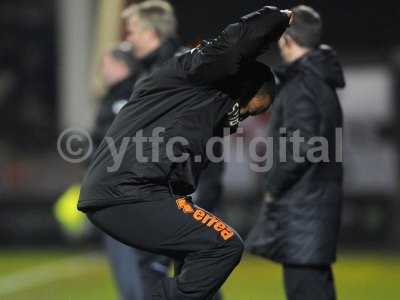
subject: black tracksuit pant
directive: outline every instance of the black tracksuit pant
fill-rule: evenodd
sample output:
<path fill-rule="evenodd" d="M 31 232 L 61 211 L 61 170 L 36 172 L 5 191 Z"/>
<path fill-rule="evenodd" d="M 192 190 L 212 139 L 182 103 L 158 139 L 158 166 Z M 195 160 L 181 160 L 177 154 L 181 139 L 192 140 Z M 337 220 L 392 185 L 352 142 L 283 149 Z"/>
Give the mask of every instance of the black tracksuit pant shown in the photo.
<path fill-rule="evenodd" d="M 208 300 L 212 298 L 241 259 L 243 251 L 243 242 L 237 233 L 215 216 L 192 204 L 188 198 L 176 198 L 167 193 L 154 192 L 150 198 L 138 203 L 118 205 L 87 212 L 89 219 L 98 227 L 114 238 L 128 245 L 147 251 L 168 256 L 181 262 L 180 273 L 173 278 L 165 278 L 154 288 L 153 299 L 178 300 Z"/>
<path fill-rule="evenodd" d="M 318 266 L 284 265 L 284 279 L 286 296 L 288 300 L 336 300 L 335 288 L 332 271 L 330 266 Z"/>
<path fill-rule="evenodd" d="M 212 213 L 216 210 L 215 209 L 220 203 L 222 196 L 222 178 L 224 170 L 224 162 L 219 163 L 210 163 L 204 171 L 202 172 L 196 194 L 196 199 L 195 204 Z M 138 259 L 143 292 L 143 300 L 151 300 L 152 289 L 156 283 L 167 276 L 168 270 L 171 263 L 170 259 L 164 256 L 142 251 L 135 251 L 138 255 Z M 214 148 L 216 156 L 222 156 L 222 148 Z M 214 296 L 213 300 L 222 300 L 221 292 L 219 292 Z"/>

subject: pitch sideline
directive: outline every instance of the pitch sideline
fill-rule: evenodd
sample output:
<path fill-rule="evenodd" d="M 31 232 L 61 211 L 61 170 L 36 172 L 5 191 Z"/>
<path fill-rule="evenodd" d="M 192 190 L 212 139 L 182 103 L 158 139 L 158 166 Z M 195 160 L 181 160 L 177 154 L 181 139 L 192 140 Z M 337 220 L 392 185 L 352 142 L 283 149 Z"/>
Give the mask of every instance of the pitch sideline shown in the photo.
<path fill-rule="evenodd" d="M 15 272 L 9 275 L 4 276 L 0 276 L 0 298 L 26 289 L 32 288 L 62 279 L 66 279 L 92 271 L 85 263 L 93 261 L 97 262 L 100 261 L 100 256 L 96 253 L 87 253 L 89 254 L 79 255 L 59 260 L 49 263 L 29 268 L 25 270 Z"/>

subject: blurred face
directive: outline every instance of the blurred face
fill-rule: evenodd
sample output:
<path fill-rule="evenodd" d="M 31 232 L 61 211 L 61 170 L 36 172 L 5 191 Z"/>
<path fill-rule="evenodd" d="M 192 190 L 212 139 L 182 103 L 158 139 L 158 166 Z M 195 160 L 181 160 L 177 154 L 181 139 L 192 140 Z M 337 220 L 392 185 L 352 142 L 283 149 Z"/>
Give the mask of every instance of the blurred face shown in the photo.
<path fill-rule="evenodd" d="M 129 76 L 129 69 L 124 63 L 120 61 L 115 59 L 112 55 L 108 54 L 106 54 L 103 58 L 101 66 L 101 72 L 104 79 L 104 80 L 108 86 L 111 86 L 125 79 Z"/>
<path fill-rule="evenodd" d="M 255 116 L 262 113 L 266 111 L 271 104 L 273 99 L 271 95 L 267 94 L 268 95 L 257 95 L 252 98 L 247 104 L 246 106 L 240 108 L 240 111 L 241 119 L 243 119 L 249 116 Z"/>
<path fill-rule="evenodd" d="M 290 35 L 286 34 L 285 34 L 279 39 L 278 44 L 280 51 L 280 53 L 284 61 L 289 64 L 299 59 L 308 53 L 311 49 L 304 47 L 302 47 L 296 43 Z"/>
<path fill-rule="evenodd" d="M 279 48 L 282 59 L 287 63 L 291 62 L 291 60 L 292 54 L 290 37 L 284 34 L 279 40 L 278 43 Z"/>
<path fill-rule="evenodd" d="M 137 17 L 133 16 L 126 23 L 126 27 L 127 35 L 126 39 L 132 46 L 133 54 L 138 58 L 142 58 L 147 55 L 159 46 L 160 42 L 158 37 L 154 31 L 155 30 L 144 28 Z"/>

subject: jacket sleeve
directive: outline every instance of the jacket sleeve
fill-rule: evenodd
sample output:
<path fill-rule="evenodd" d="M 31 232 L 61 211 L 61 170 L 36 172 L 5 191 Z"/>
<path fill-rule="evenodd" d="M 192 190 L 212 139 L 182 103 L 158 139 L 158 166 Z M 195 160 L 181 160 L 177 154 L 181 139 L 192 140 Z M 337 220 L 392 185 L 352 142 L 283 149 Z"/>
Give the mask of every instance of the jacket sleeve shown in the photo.
<path fill-rule="evenodd" d="M 245 60 L 254 59 L 264 51 L 283 34 L 289 23 L 289 18 L 287 14 L 273 7 L 266 6 L 259 10 L 241 18 L 239 22 L 227 26 L 218 37 L 208 41 L 203 41 L 198 47 L 193 49 L 185 55 L 183 63 L 185 72 L 190 80 L 210 83 L 223 79 L 238 72 L 240 64 Z"/>
<path fill-rule="evenodd" d="M 298 83 L 290 88 L 294 97 L 286 97 L 283 102 L 283 126 L 280 130 L 279 145 L 274 144 L 273 147 L 279 147 L 279 156 L 272 159 L 279 159 L 278 163 L 274 162 L 273 167 L 267 175 L 266 186 L 266 191 L 270 193 L 275 198 L 279 198 L 283 192 L 287 190 L 300 179 L 311 165 L 311 162 L 307 158 L 307 154 L 310 149 L 315 146 L 310 138 L 320 136 L 320 129 L 321 117 L 318 106 L 314 103 L 314 97 L 309 90 L 305 87 L 304 83 Z M 281 145 L 285 145 L 286 151 Z M 286 156 L 282 160 L 282 154 Z"/>

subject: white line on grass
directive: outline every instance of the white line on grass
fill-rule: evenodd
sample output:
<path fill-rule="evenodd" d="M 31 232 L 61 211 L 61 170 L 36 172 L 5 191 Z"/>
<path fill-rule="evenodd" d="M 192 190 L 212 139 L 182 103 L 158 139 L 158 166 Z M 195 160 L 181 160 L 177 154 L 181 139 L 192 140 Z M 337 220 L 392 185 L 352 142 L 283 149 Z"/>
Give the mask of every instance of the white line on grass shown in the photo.
<path fill-rule="evenodd" d="M 9 275 L 3 276 L 0 277 L 0 297 L 14 293 L 26 289 L 50 283 L 58 280 L 71 278 L 91 271 L 87 264 L 88 262 L 98 262 L 99 258 L 97 254 L 85 254 L 55 261 L 55 262 L 44 264 L 21 271 L 15 272 Z"/>

